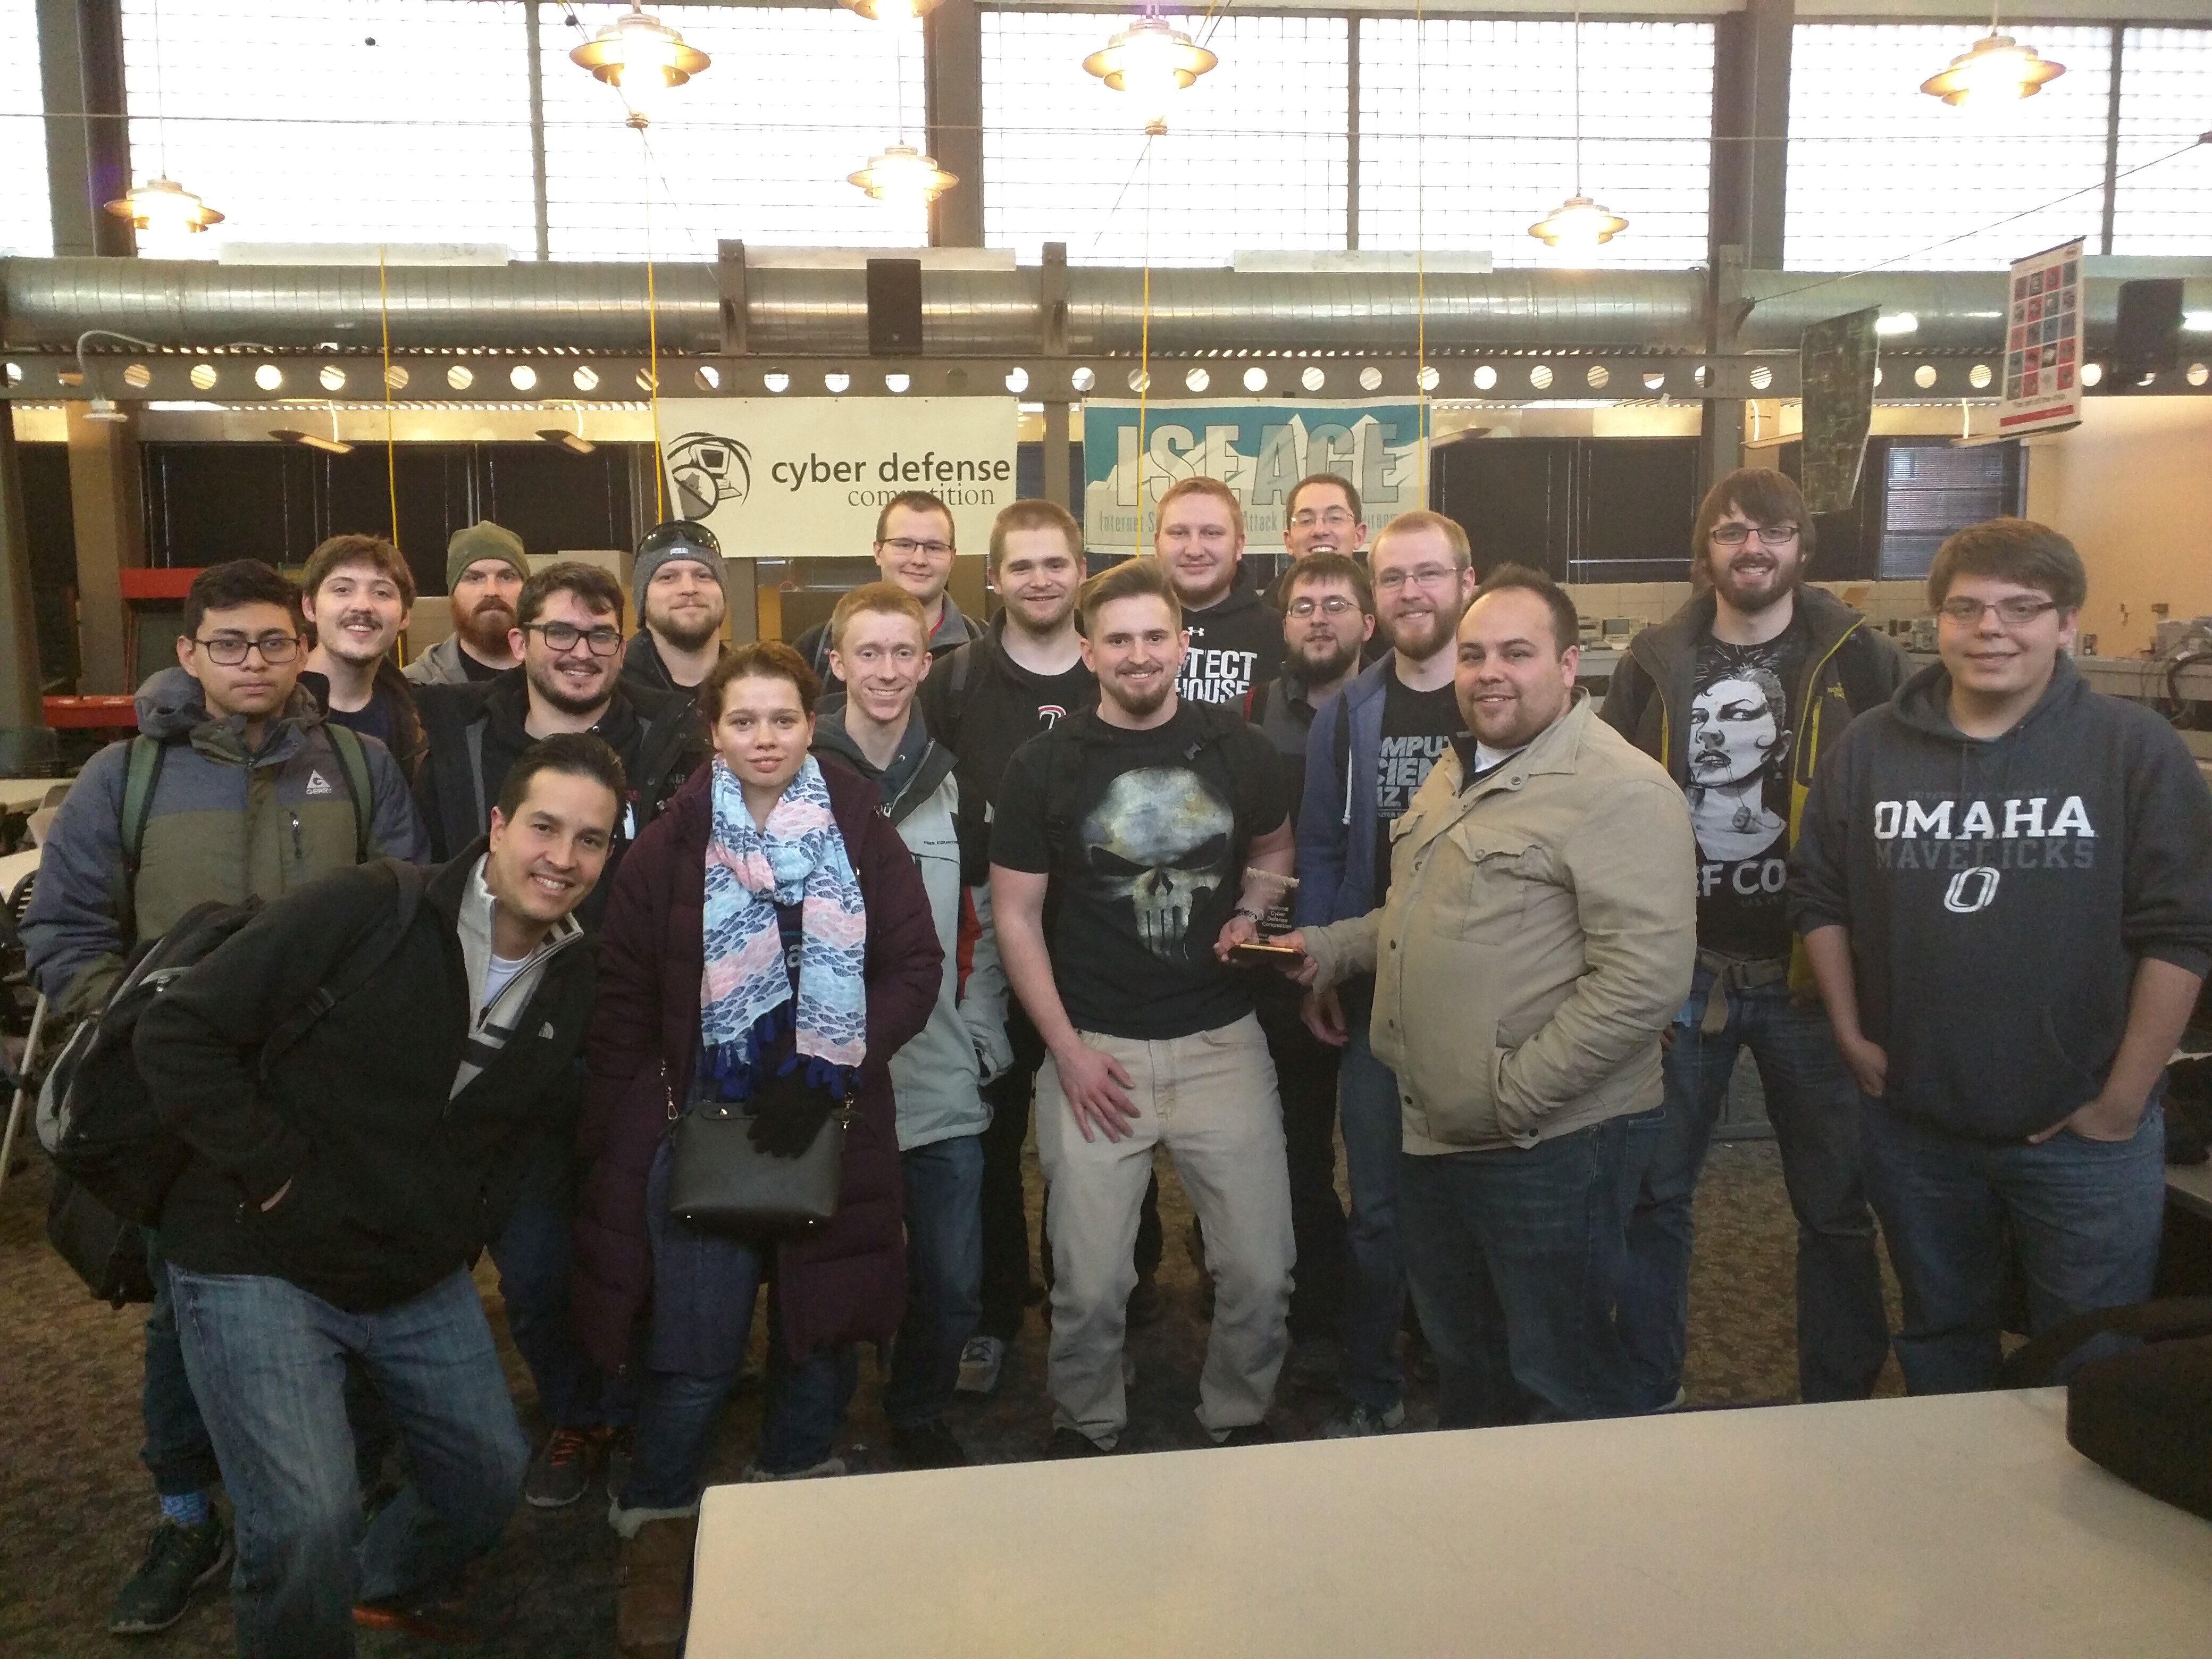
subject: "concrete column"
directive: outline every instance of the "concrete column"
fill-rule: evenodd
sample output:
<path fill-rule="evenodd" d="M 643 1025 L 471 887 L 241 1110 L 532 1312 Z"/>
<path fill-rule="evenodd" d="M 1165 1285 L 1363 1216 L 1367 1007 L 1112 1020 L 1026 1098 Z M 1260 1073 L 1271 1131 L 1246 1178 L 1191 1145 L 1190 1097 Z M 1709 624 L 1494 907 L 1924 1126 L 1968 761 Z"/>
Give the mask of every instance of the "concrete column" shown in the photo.
<path fill-rule="evenodd" d="M 980 13 L 975 0 L 945 0 L 924 20 L 925 86 L 929 151 L 941 167 L 956 175 L 960 183 L 933 203 L 930 211 L 931 246 L 980 247 L 984 245 L 984 184 L 982 167 Z"/>
<path fill-rule="evenodd" d="M 128 656 L 128 614 L 121 592 L 120 571 L 146 564 L 145 524 L 136 424 L 94 422 L 83 419 L 86 404 L 72 401 L 65 405 L 79 597 L 81 691 L 88 694 L 122 694 L 135 690 L 135 672 Z"/>
<path fill-rule="evenodd" d="M 1710 349 L 1719 354 L 1735 351 L 1743 314 L 1737 273 L 1745 268 L 1783 269 L 1791 54 L 1796 0 L 1744 0 L 1744 9 L 1717 19 L 1709 253 Z M 1703 407 L 1700 456 L 1701 488 L 1741 465 L 1745 404 L 1738 400 L 1707 401 Z"/>
<path fill-rule="evenodd" d="M 33 571 L 20 462 L 11 410 L 0 403 L 0 768 L 13 769 L 31 731 L 43 727 L 39 653 L 35 622 Z"/>
<path fill-rule="evenodd" d="M 125 97 L 119 0 L 35 0 L 42 95 L 46 116 L 49 188 L 54 249 L 57 256 L 133 256 L 135 234 L 128 222 L 104 211 L 104 203 L 121 198 L 131 187 L 131 164 Z"/>

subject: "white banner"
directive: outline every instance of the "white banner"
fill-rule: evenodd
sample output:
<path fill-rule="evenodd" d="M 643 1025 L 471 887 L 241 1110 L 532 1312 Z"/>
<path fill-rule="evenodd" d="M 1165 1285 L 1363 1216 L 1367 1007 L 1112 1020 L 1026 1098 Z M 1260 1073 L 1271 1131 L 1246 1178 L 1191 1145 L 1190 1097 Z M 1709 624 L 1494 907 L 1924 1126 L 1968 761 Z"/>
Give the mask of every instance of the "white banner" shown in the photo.
<path fill-rule="evenodd" d="M 2005 376 L 1996 425 L 2005 436 L 2071 426 L 2080 422 L 2082 391 L 2078 378 L 2082 328 L 2081 270 L 2083 241 L 2077 240 L 2014 263 L 2011 269 Z"/>
<path fill-rule="evenodd" d="M 980 552 L 997 511 L 1015 500 L 1018 409 L 1014 398 L 780 398 L 665 400 L 659 404 L 659 429 L 670 493 L 666 515 L 698 520 L 714 530 L 728 556 L 776 558 L 867 556 L 881 507 L 902 490 L 930 490 L 953 508 L 959 545 Z"/>

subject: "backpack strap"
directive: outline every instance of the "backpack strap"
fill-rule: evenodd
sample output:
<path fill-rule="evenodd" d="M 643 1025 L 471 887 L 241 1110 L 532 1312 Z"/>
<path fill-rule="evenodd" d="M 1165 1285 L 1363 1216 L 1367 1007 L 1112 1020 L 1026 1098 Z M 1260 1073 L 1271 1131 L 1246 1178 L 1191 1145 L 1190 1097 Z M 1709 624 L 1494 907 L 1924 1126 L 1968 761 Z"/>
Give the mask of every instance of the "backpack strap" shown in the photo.
<path fill-rule="evenodd" d="M 323 730 L 331 743 L 351 796 L 356 826 L 356 864 L 367 862 L 377 854 L 374 836 L 374 787 L 365 750 L 358 733 L 349 727 L 325 721 Z"/>
<path fill-rule="evenodd" d="M 964 699 L 971 668 L 975 643 L 973 640 L 953 650 L 945 686 L 945 709 L 946 725 L 957 733 L 964 705 Z"/>
<path fill-rule="evenodd" d="M 159 777 L 167 758 L 167 744 L 143 733 L 131 738 L 118 822 L 121 866 L 117 889 L 117 917 L 125 947 L 136 940 L 136 884 L 142 860 L 145 836 Z"/>

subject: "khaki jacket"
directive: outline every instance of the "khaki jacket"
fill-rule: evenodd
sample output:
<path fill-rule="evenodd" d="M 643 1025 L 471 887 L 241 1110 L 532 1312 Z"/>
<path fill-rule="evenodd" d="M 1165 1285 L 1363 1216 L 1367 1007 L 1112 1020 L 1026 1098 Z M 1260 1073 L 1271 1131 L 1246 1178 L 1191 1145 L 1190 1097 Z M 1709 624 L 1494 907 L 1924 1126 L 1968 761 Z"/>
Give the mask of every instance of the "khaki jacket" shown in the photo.
<path fill-rule="evenodd" d="M 1304 933 L 1324 987 L 1368 969 L 1377 975 L 1370 1042 L 1400 1081 L 1405 1151 L 1419 1155 L 1522 1146 L 1655 1106 L 1662 1097 L 1659 1035 L 1689 994 L 1696 948 L 1693 839 L 1683 794 L 1661 768 L 1597 718 L 1580 691 L 1566 714 L 1474 790 L 1463 794 L 1458 753 L 1445 755 L 1392 830 L 1392 883 L 1382 909 Z"/>

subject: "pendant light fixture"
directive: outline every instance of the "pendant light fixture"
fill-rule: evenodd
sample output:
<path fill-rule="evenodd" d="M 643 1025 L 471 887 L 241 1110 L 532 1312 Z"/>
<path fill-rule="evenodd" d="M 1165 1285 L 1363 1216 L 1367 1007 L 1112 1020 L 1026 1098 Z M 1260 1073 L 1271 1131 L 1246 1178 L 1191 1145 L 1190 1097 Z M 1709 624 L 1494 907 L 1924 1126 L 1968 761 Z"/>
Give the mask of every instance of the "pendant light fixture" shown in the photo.
<path fill-rule="evenodd" d="M 270 429 L 269 436 L 281 442 L 301 446 L 333 455 L 343 455 L 352 453 L 354 446 L 340 439 L 334 403 L 330 407 L 331 434 L 328 439 L 301 428 L 283 428 Z"/>
<path fill-rule="evenodd" d="M 1158 15 L 1153 0 L 1148 0 L 1146 14 L 1114 35 L 1105 47 L 1085 58 L 1083 68 L 1113 89 L 1130 95 L 1148 136 L 1162 136 L 1167 131 L 1166 114 L 1179 94 L 1218 64 L 1218 58 Z"/>
<path fill-rule="evenodd" d="M 625 125 L 641 130 L 648 126 L 663 93 L 683 84 L 710 66 L 708 55 L 685 42 L 680 33 L 641 10 L 637 0 L 631 0 L 629 11 L 568 54 L 572 61 L 619 92 L 629 111 Z"/>
<path fill-rule="evenodd" d="M 924 210 L 959 182 L 957 176 L 939 167 L 934 159 L 904 141 L 903 27 L 928 8 L 917 3 L 910 18 L 891 14 L 893 68 L 898 140 L 872 156 L 865 166 L 847 176 L 848 181 L 873 199 L 914 210 Z"/>
<path fill-rule="evenodd" d="M 1529 228 L 1530 234 L 1562 252 L 1570 264 L 1585 262 L 1602 245 L 1626 228 L 1627 221 L 1607 210 L 1582 191 L 1580 112 L 1580 15 L 1578 8 L 1573 18 L 1572 70 L 1572 114 L 1574 192 L 1558 208 Z"/>
<path fill-rule="evenodd" d="M 922 17 L 937 9 L 943 0 L 839 0 L 842 6 L 865 18 L 894 21 Z"/>
<path fill-rule="evenodd" d="M 161 21 L 158 0 L 152 9 L 155 92 L 154 126 L 160 172 L 156 177 L 104 205 L 106 211 L 129 221 L 136 230 L 150 233 L 156 240 L 173 240 L 185 234 L 203 233 L 226 216 L 208 206 L 203 198 L 167 176 Z"/>
<path fill-rule="evenodd" d="M 2024 100 L 2039 93 L 2043 86 L 2066 72 L 2063 64 L 2040 58 L 2035 50 L 1998 31 L 1998 13 L 1993 5 L 1990 32 L 1967 52 L 1954 58 L 1945 70 L 1923 82 L 1919 90 L 1954 107 L 1978 108 Z"/>

